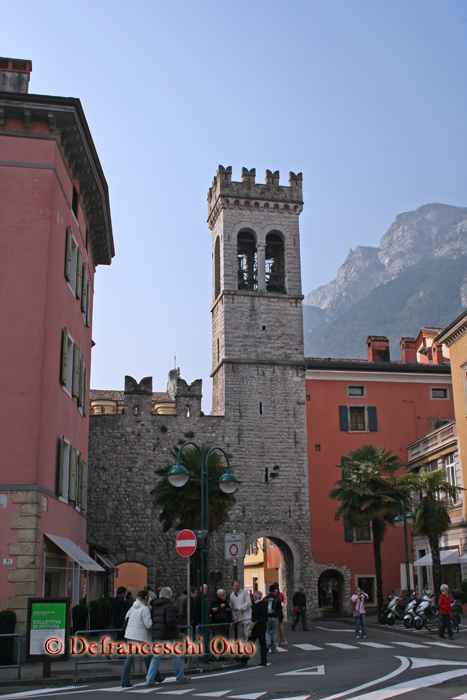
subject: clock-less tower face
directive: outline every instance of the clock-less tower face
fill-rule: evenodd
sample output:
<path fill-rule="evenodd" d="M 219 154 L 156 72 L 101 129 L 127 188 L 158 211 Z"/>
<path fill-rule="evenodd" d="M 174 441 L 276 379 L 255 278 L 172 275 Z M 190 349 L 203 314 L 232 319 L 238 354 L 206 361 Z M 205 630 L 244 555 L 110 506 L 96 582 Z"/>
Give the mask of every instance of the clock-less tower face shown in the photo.
<path fill-rule="evenodd" d="M 246 533 L 271 531 L 280 522 L 285 542 L 290 535 L 299 548 L 288 566 L 289 585 L 293 586 L 299 559 L 302 567 L 311 557 L 307 462 L 305 380 L 300 259 L 299 215 L 302 210 L 302 176 L 289 173 L 289 186 L 279 185 L 279 173 L 266 171 L 265 184 L 255 184 L 255 170 L 242 169 L 242 182 L 233 182 L 231 169 L 220 166 L 208 196 L 208 222 L 212 232 L 212 343 L 213 415 L 224 415 L 226 449 L 231 452 L 237 475 L 242 484 L 233 515 Z M 265 484 L 265 467 L 279 466 L 279 477 Z M 249 504 L 247 495 L 254 494 L 255 502 Z"/>

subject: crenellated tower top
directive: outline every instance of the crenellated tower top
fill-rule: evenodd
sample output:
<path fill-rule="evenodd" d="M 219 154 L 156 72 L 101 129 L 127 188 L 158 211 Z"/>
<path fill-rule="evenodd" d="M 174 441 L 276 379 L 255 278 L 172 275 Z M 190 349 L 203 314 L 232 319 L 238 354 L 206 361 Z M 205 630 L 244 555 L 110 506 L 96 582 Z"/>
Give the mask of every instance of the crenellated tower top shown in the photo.
<path fill-rule="evenodd" d="M 208 194 L 208 226 L 212 228 L 221 209 L 229 208 L 248 209 L 252 208 L 263 211 L 287 211 L 293 214 L 300 214 L 303 206 L 302 189 L 302 173 L 289 172 L 289 186 L 279 185 L 280 176 L 278 171 L 266 170 L 264 184 L 256 183 L 256 169 L 242 168 L 241 177 L 241 182 L 232 181 L 232 166 L 224 167 L 220 164 Z"/>

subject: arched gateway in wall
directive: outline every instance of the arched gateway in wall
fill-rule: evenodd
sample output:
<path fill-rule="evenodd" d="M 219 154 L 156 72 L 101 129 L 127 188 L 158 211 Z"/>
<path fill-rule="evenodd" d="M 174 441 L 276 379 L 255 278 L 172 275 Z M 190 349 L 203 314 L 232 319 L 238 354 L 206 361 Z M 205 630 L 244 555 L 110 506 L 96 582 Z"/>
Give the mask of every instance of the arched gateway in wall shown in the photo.
<path fill-rule="evenodd" d="M 151 585 L 170 584 L 174 590 L 186 588 L 184 564 L 174 552 L 174 533 L 163 534 L 149 494 L 156 484 L 154 468 L 172 459 L 170 449 L 188 436 L 197 443 L 224 447 L 241 485 L 224 531 L 213 536 L 211 542 L 211 572 L 228 587 L 233 577 L 233 564 L 224 557 L 224 533 L 243 532 L 249 542 L 261 532 L 280 544 L 283 552 L 288 586 L 292 593 L 301 583 L 307 588 L 310 614 L 317 614 L 318 571 L 312 562 L 307 457 L 305 377 L 300 260 L 299 217 L 302 207 L 302 176 L 290 172 L 288 186 L 279 185 L 279 172 L 266 171 L 265 184 L 256 184 L 255 170 L 242 169 L 242 182 L 232 182 L 232 168 L 219 167 L 208 195 L 208 225 L 212 232 L 212 353 L 213 409 L 211 417 L 201 414 L 201 381 L 188 386 L 182 379 L 176 379 L 174 415 L 156 415 L 151 412 L 152 386 L 149 378 L 139 384 L 126 378 L 123 415 L 94 415 L 90 421 L 89 541 L 115 556 L 125 548 L 133 548 L 144 557 Z"/>

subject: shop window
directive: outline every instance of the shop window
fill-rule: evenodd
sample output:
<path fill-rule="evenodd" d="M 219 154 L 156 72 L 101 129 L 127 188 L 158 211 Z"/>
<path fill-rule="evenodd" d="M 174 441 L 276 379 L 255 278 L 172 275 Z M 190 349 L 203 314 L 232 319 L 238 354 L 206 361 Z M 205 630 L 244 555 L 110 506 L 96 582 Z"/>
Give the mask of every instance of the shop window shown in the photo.
<path fill-rule="evenodd" d="M 362 589 L 369 597 L 369 598 L 366 604 L 369 605 L 376 605 L 376 576 L 372 575 L 365 576 L 355 576 L 355 582 L 356 586 Z"/>

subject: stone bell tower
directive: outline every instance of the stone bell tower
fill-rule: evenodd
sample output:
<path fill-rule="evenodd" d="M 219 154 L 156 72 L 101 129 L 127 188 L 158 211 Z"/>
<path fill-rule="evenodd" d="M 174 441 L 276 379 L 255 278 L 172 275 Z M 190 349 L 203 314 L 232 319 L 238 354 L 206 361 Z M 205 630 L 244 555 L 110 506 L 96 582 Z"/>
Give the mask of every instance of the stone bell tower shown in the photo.
<path fill-rule="evenodd" d="M 302 210 L 302 174 L 289 173 L 289 186 L 279 185 L 279 172 L 266 171 L 265 184 L 255 183 L 255 170 L 242 169 L 242 182 L 232 182 L 232 167 L 219 167 L 208 195 L 208 224 L 212 232 L 212 339 L 213 415 L 224 415 L 226 449 L 231 453 L 237 476 L 243 484 L 231 519 L 247 534 L 247 543 L 262 535 L 268 537 L 280 547 L 290 588 L 302 582 L 311 591 L 312 570 L 307 459 L 305 377 L 300 260 L 299 217 Z"/>

